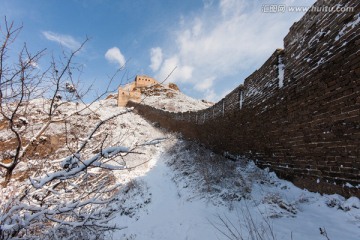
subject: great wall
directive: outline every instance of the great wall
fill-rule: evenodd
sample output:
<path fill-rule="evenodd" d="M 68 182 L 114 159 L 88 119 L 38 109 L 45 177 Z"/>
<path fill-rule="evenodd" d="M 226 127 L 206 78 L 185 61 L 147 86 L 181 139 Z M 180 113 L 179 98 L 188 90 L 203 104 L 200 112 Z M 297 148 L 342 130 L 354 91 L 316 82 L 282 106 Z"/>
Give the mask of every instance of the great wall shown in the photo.
<path fill-rule="evenodd" d="M 346 196 L 360 196 L 360 4 L 358 0 L 317 1 L 313 7 L 335 6 L 353 7 L 354 11 L 346 12 L 316 12 L 308 11 L 301 20 L 293 24 L 284 40 L 284 49 L 277 49 L 262 66 L 252 74 L 239 86 L 212 107 L 201 111 L 177 113 L 168 112 L 130 101 L 127 105 L 135 107 L 136 111 L 150 121 L 157 122 L 164 128 L 182 133 L 184 137 L 198 141 L 217 152 L 226 153 L 230 156 L 244 156 L 255 160 L 260 167 L 268 167 L 282 177 L 291 180 L 295 185 L 323 193 L 340 193 Z"/>
<path fill-rule="evenodd" d="M 141 100 L 141 88 L 147 87 L 159 84 L 156 80 L 150 77 L 143 75 L 139 75 L 137 76 L 136 76 L 133 82 L 127 84 L 127 85 L 118 88 L 118 106 L 126 106 L 129 100 L 133 101 L 134 102 L 140 102 Z"/>

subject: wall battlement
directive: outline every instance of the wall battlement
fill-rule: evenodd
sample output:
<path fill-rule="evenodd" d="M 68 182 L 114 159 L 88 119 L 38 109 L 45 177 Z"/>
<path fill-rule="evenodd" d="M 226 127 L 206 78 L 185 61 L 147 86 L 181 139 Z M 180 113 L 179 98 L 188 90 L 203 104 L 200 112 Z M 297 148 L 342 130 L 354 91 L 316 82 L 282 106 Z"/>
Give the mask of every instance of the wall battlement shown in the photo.
<path fill-rule="evenodd" d="M 325 193 L 340 193 L 346 196 L 354 195 L 360 197 L 360 2 L 356 0 L 348 0 L 334 1 L 317 1 L 313 6 L 336 5 L 355 7 L 353 12 L 307 12 L 301 20 L 293 24 L 284 40 L 284 49 L 277 49 L 265 63 L 227 96 L 210 108 L 195 112 L 173 113 L 130 102 L 129 106 L 134 106 L 138 113 L 150 120 L 159 122 L 162 127 L 182 133 L 184 137 L 199 141 L 218 152 L 227 152 L 233 155 L 243 155 L 255 160 L 259 166 L 272 168 L 281 177 L 291 180 L 298 186 Z"/>
<path fill-rule="evenodd" d="M 141 88 L 148 87 L 154 85 L 159 84 L 156 80 L 150 77 L 143 75 L 137 75 L 134 80 L 134 81 L 128 84 L 123 87 L 119 87 L 118 90 L 118 106 L 119 106 L 123 107 L 127 105 L 128 101 L 130 100 L 134 102 L 140 102 L 141 100 Z"/>

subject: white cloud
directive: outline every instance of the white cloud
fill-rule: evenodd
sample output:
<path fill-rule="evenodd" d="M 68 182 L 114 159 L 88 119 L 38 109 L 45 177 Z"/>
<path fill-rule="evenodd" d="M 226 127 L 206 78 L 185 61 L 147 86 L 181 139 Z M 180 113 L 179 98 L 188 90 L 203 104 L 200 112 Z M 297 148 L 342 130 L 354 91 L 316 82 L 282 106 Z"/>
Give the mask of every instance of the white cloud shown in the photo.
<path fill-rule="evenodd" d="M 118 63 L 120 68 L 124 67 L 126 62 L 125 59 L 124 55 L 121 52 L 119 48 L 115 47 L 108 49 L 106 53 L 105 54 L 105 58 L 111 63 Z"/>
<path fill-rule="evenodd" d="M 173 67 L 177 66 L 176 72 L 172 77 L 176 82 L 188 84 L 200 93 L 208 91 L 212 97 L 221 96 L 224 89 L 234 85 L 234 81 L 240 83 L 253 71 L 264 63 L 276 49 L 283 46 L 283 39 L 288 32 L 291 25 L 305 13 L 292 13 L 288 12 L 275 14 L 263 13 L 261 9 L 264 1 L 226 0 L 220 0 L 217 5 L 211 1 L 204 1 L 204 8 L 192 17 L 186 16 L 180 18 L 179 28 L 172 31 L 172 35 L 169 36 L 167 45 L 176 47 L 162 49 L 164 60 L 155 75 L 163 77 L 170 73 Z M 279 4 L 283 3 L 304 6 L 312 4 L 315 0 L 299 0 L 295 2 L 288 0 L 282 0 Z M 209 91 L 214 88 L 214 93 Z M 202 83 L 199 79 L 205 79 Z"/>
<path fill-rule="evenodd" d="M 165 80 L 170 73 L 169 81 L 174 82 L 187 82 L 192 78 L 193 68 L 190 66 L 186 65 L 182 65 L 180 61 L 179 60 L 178 56 L 175 55 L 175 56 L 165 59 L 161 67 L 155 77 L 160 81 L 161 81 Z"/>
<path fill-rule="evenodd" d="M 213 83 L 215 79 L 215 77 L 211 77 L 207 78 L 203 80 L 204 79 L 200 79 L 196 80 L 199 82 L 196 82 L 194 88 L 199 91 L 205 91 L 209 89 L 213 86 Z"/>
<path fill-rule="evenodd" d="M 213 4 L 214 0 L 203 0 L 203 4 L 205 9 L 208 8 L 210 8 Z"/>
<path fill-rule="evenodd" d="M 161 65 L 163 60 L 162 49 L 158 47 L 154 48 L 151 48 L 150 51 L 150 58 L 151 62 L 150 67 L 154 72 L 158 70 Z"/>
<path fill-rule="evenodd" d="M 202 34 L 203 27 L 203 23 L 201 19 L 196 18 L 194 21 L 192 28 L 192 33 L 194 37 L 196 37 L 200 36 L 201 32 Z"/>
<path fill-rule="evenodd" d="M 219 99 L 219 96 L 217 95 L 213 89 L 209 89 L 204 92 L 206 93 L 204 93 L 202 98 L 208 101 L 215 102 Z"/>
<path fill-rule="evenodd" d="M 75 50 L 77 50 L 81 45 L 81 43 L 75 40 L 75 38 L 69 35 L 64 35 L 49 31 L 43 31 L 42 33 L 45 38 L 51 41 L 57 42 L 58 43 L 65 47 L 66 47 L 74 51 Z"/>
<path fill-rule="evenodd" d="M 231 15 L 234 15 L 241 14 L 241 12 L 246 4 L 247 3 L 243 0 L 221 0 L 219 4 L 220 5 L 219 7 L 221 11 L 222 15 L 222 16 L 227 17 Z"/>

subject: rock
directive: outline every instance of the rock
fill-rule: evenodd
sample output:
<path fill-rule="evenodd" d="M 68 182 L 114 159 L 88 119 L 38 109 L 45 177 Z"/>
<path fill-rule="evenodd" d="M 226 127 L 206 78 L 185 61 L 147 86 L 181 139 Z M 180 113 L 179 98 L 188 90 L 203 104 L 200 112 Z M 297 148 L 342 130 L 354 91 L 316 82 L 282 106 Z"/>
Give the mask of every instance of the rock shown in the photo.
<path fill-rule="evenodd" d="M 176 84 L 174 83 L 169 83 L 168 87 L 171 89 L 178 91 L 180 91 L 180 90 Z"/>
<path fill-rule="evenodd" d="M 173 98 L 174 97 L 174 93 L 170 92 L 167 92 L 166 95 L 167 98 Z"/>
<path fill-rule="evenodd" d="M 117 99 L 117 95 L 113 94 L 111 94 L 107 96 L 106 99 Z"/>

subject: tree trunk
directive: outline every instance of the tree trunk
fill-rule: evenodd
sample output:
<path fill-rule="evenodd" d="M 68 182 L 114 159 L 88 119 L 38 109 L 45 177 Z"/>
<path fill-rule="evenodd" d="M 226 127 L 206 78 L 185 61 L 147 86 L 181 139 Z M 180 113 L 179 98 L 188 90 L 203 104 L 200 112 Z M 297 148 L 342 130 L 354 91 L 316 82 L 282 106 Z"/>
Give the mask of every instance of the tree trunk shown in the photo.
<path fill-rule="evenodd" d="M 3 186 L 6 187 L 7 187 L 7 186 L 10 181 L 12 177 L 13 170 L 14 168 L 12 167 L 10 168 L 8 168 L 6 169 L 5 180 L 3 183 Z"/>

